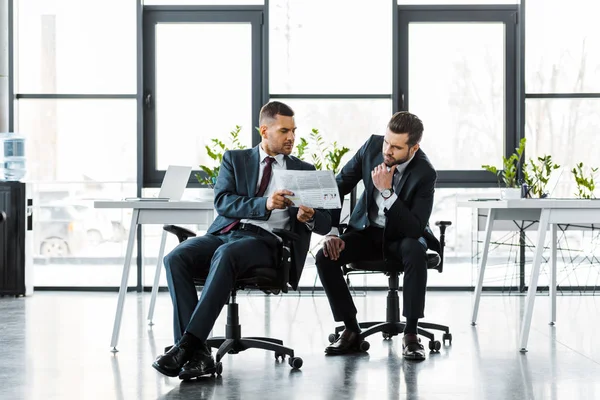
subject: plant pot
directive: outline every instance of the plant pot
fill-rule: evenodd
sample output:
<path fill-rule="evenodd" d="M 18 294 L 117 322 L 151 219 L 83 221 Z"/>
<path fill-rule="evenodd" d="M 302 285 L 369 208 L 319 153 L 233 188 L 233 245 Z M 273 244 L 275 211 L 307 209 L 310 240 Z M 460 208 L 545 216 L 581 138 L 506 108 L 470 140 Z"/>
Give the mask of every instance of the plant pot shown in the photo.
<path fill-rule="evenodd" d="M 507 200 L 510 199 L 520 199 L 521 197 L 521 189 L 519 188 L 502 188 L 500 191 L 501 199 Z"/>
<path fill-rule="evenodd" d="M 212 188 L 199 188 L 198 195 L 198 200 L 203 201 L 211 201 L 211 203 L 214 199 L 214 189 Z"/>

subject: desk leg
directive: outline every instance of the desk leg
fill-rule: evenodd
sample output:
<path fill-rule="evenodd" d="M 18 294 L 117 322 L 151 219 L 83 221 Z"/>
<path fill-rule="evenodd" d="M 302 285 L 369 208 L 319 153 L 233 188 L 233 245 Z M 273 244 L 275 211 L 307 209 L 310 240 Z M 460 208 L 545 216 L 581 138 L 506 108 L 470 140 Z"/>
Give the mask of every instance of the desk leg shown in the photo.
<path fill-rule="evenodd" d="M 525 311 L 522 323 L 520 337 L 520 352 L 526 352 L 527 345 L 534 305 L 537 288 L 540 269 L 544 247 L 545 238 L 549 223 L 550 209 L 542 209 L 538 229 L 538 235 L 533 262 L 533 266 L 526 300 Z"/>
<path fill-rule="evenodd" d="M 551 224 L 551 258 L 550 279 L 549 294 L 551 302 L 551 318 L 550 325 L 554 325 L 556 321 L 556 300 L 557 278 L 557 224 Z"/>
<path fill-rule="evenodd" d="M 111 343 L 112 351 L 117 352 L 116 346 L 117 346 L 121 323 L 125 298 L 126 293 L 132 256 L 139 216 L 139 210 L 134 208 L 132 216 L 126 253 L 122 276 L 121 285 L 119 291 L 118 301 L 113 330 Z"/>
<path fill-rule="evenodd" d="M 472 320 L 472 325 L 476 325 L 476 323 L 482 290 L 483 283 L 485 270 L 487 261 L 491 238 L 491 234 L 493 230 L 493 226 L 496 215 L 496 209 L 489 209 L 486 224 L 485 236 L 484 243 L 479 271 L 478 278 L 475 290 L 475 302 L 473 307 Z"/>
<path fill-rule="evenodd" d="M 152 288 L 151 298 L 149 311 L 148 316 L 149 325 L 153 325 L 152 319 L 155 307 L 156 300 L 159 284 L 160 273 L 161 271 L 167 232 L 163 230 L 162 234 L 157 263 L 154 280 Z"/>

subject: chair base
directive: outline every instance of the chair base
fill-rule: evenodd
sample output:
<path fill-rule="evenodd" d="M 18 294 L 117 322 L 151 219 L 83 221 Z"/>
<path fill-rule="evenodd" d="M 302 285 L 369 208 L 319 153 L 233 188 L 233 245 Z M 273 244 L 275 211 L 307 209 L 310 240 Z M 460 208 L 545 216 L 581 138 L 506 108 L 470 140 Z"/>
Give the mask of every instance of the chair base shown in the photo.
<path fill-rule="evenodd" d="M 400 321 L 400 312 L 397 285 L 392 282 L 387 298 L 387 305 L 386 312 L 387 316 L 386 321 L 366 322 L 360 322 L 359 325 L 362 331 L 359 339 L 363 341 L 368 337 L 376 333 L 381 332 L 384 339 L 387 340 L 404 332 L 406 326 L 405 322 Z M 429 329 L 443 331 L 442 340 L 444 346 L 448 340 L 448 345 L 452 345 L 452 337 L 448 326 L 433 323 L 423 322 L 418 322 L 417 333 L 429 339 L 429 349 L 434 352 L 438 352 L 441 347 L 441 343 L 435 339 L 435 335 L 425 329 Z M 332 343 L 339 338 L 341 332 L 345 329 L 344 325 L 335 327 L 335 333 L 329 336 L 329 341 Z"/>
<path fill-rule="evenodd" d="M 283 346 L 283 341 L 279 339 L 260 337 L 241 337 L 241 325 L 239 324 L 238 305 L 234 299 L 228 305 L 228 311 L 225 337 L 211 337 L 206 340 L 207 345 L 218 349 L 215 359 L 217 365 L 226 353 L 236 354 L 242 351 L 252 348 L 262 349 L 275 352 L 275 360 L 281 358 L 282 362 L 287 354 L 288 360 L 289 365 L 294 369 L 300 369 L 304 361 L 299 357 L 295 357 L 293 348 Z"/>

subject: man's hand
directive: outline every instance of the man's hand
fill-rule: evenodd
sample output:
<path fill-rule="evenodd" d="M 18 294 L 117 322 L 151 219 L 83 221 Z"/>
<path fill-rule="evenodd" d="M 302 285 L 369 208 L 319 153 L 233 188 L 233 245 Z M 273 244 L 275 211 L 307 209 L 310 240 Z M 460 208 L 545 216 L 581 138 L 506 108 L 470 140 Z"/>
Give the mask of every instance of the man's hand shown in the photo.
<path fill-rule="evenodd" d="M 393 182 L 393 176 L 396 169 L 396 165 L 393 165 L 388 172 L 387 167 L 384 162 L 374 168 L 371 174 L 374 186 L 380 191 L 387 189 L 392 188 Z"/>
<path fill-rule="evenodd" d="M 312 219 L 316 211 L 312 208 L 301 205 L 300 204 L 299 209 L 297 215 L 297 220 L 303 223 L 305 223 Z"/>
<path fill-rule="evenodd" d="M 267 200 L 266 208 L 269 212 L 275 209 L 284 209 L 291 205 L 292 205 L 292 201 L 284 196 L 288 195 L 292 197 L 293 192 L 286 190 L 276 190 Z"/>
<path fill-rule="evenodd" d="M 339 258 L 340 254 L 345 248 L 345 243 L 342 239 L 337 236 L 327 236 L 323 244 L 323 254 L 332 260 L 336 260 Z"/>

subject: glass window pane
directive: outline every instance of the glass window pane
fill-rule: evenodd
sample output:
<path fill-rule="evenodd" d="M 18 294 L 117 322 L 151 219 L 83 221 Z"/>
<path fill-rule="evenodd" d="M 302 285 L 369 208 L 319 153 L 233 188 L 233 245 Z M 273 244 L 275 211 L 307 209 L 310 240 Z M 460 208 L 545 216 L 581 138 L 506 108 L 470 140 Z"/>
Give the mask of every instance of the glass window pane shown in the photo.
<path fill-rule="evenodd" d="M 422 144 L 435 167 L 440 170 L 480 170 L 482 164 L 499 163 L 504 152 L 505 99 L 504 86 L 504 25 L 500 23 L 409 23 L 409 110 L 421 118 L 425 128 Z"/>
<path fill-rule="evenodd" d="M 20 93 L 98 93 L 129 94 L 136 93 L 136 0 L 18 0 L 16 4 L 17 16 L 17 72 L 18 79 L 16 91 Z"/>
<path fill-rule="evenodd" d="M 57 181 L 102 182 L 112 181 L 125 182 L 136 182 L 137 150 L 137 133 L 136 100 L 19 100 L 18 105 L 17 131 L 26 136 L 26 154 L 29 179 L 35 181 L 53 182 Z"/>
<path fill-rule="evenodd" d="M 468 5 L 491 4 L 516 4 L 520 3 L 520 0 L 397 0 L 398 5 Z"/>
<path fill-rule="evenodd" d="M 567 3 L 560 0 L 547 0 L 543 1 L 526 1 L 526 93 L 565 93 L 600 92 L 600 52 L 596 49 L 600 48 L 600 30 L 597 26 L 598 15 L 600 15 L 600 3 L 596 0 L 574 0 Z"/>
<path fill-rule="evenodd" d="M 265 0 L 144 0 L 144 5 L 215 5 L 219 6 L 226 5 L 263 5 Z"/>
<path fill-rule="evenodd" d="M 36 183 L 32 184 L 33 212 L 33 282 L 35 286 L 119 286 L 131 219 L 131 210 L 121 209 L 94 210 L 93 200 L 98 198 L 117 199 L 135 195 L 137 184 L 126 182 L 63 182 L 57 183 Z M 128 285 L 135 285 L 135 273 L 131 273 Z"/>
<path fill-rule="evenodd" d="M 526 151 L 527 159 L 537 159 L 538 156 L 551 155 L 554 162 L 562 166 L 562 173 L 554 191 L 550 195 L 554 197 L 575 197 L 576 187 L 574 176 L 571 171 L 580 161 L 587 167 L 600 167 L 600 161 L 598 149 L 592 144 L 598 141 L 598 130 L 600 126 L 600 99 L 527 99 L 526 104 Z M 596 173 L 596 181 L 600 180 L 600 173 Z M 596 188 L 596 196 L 600 197 L 600 190 Z"/>
<path fill-rule="evenodd" d="M 294 110 L 296 124 L 298 128 L 296 138 L 295 147 L 300 143 L 300 137 L 308 140 L 312 129 L 318 129 L 326 145 L 337 141 L 338 147 L 345 146 L 351 150 L 342 160 L 341 167 L 357 151 L 372 134 L 384 135 L 391 115 L 391 100 L 379 99 L 332 100 L 326 99 L 311 100 L 301 99 L 276 99 L 287 104 Z M 310 155 L 304 158 L 310 162 Z"/>
<path fill-rule="evenodd" d="M 273 0 L 269 2 L 270 33 L 269 31 L 270 92 L 280 94 L 318 94 L 322 93 L 347 94 L 391 93 L 392 79 L 392 27 L 391 6 L 389 0 L 372 0 L 368 2 L 361 0 L 332 0 L 328 1 L 314 0 L 295 1 L 291 0 Z"/>
<path fill-rule="evenodd" d="M 156 89 L 157 169 L 164 170 L 171 164 L 196 166 L 211 163 L 204 146 L 210 143 L 210 139 L 218 137 L 226 141 L 227 134 L 238 125 L 242 127 L 240 138 L 243 144 L 250 146 L 252 141 L 252 68 L 251 25 L 247 23 L 209 24 L 198 23 L 190 24 L 163 24 L 156 26 Z"/>
<path fill-rule="evenodd" d="M 131 214 L 131 210 L 99 210 L 93 208 L 93 199 L 118 199 L 135 196 L 137 155 L 136 100 L 19 100 L 18 105 L 17 131 L 25 135 L 29 180 L 33 182 L 34 218 L 33 234 L 34 242 L 34 266 L 33 277 L 35 286 L 119 286 Z M 130 274 L 130 284 L 135 283 L 135 274 Z"/>

